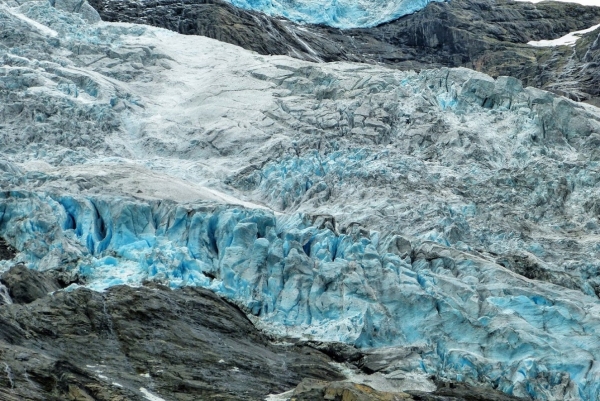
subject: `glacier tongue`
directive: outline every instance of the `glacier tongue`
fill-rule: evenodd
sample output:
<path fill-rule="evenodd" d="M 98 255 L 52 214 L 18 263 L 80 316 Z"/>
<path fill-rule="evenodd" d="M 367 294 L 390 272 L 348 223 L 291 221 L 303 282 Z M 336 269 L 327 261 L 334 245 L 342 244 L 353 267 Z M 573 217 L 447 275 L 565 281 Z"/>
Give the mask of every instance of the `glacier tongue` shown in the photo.
<path fill-rule="evenodd" d="M 274 333 L 320 340 L 342 341 L 397 356 L 385 369 L 420 373 L 495 387 L 510 394 L 542 400 L 596 400 L 600 395 L 598 340 L 600 324 L 597 183 L 600 111 L 502 77 L 494 79 L 467 69 L 441 69 L 414 73 L 349 63 L 313 64 L 283 57 L 265 57 L 202 37 L 184 37 L 164 30 L 129 24 L 90 23 L 90 18 L 52 7 L 49 3 L 30 2 L 16 8 L 2 7 L 1 89 L 0 235 L 19 251 L 14 260 L 0 261 L 2 269 L 20 261 L 35 269 L 63 269 L 80 276 L 87 286 L 98 291 L 117 284 L 139 285 L 144 279 L 156 280 L 174 287 L 189 285 L 209 288 L 243 306 L 256 322 Z"/>
<path fill-rule="evenodd" d="M 446 0 L 393 0 L 388 2 L 380 0 L 329 0 L 325 1 L 305 0 L 226 0 L 240 8 L 258 11 L 269 15 L 284 17 L 293 21 L 312 24 L 321 24 L 343 29 L 372 27 L 421 10 L 433 1 L 448 1 Z"/>
<path fill-rule="evenodd" d="M 353 343 L 360 347 L 395 347 L 384 351 L 392 355 L 398 351 L 405 355 L 387 370 L 418 371 L 454 380 L 486 383 L 512 394 L 545 399 L 594 399 L 600 391 L 597 340 L 600 327 L 600 304 L 594 299 L 572 290 L 528 280 L 489 261 L 427 241 L 409 240 L 397 235 L 380 235 L 353 224 L 344 234 L 337 234 L 328 217 L 301 215 L 276 218 L 271 212 L 210 204 L 182 205 L 171 202 L 144 202 L 130 198 L 66 196 L 57 197 L 23 192 L 5 192 L 2 196 L 1 235 L 15 239 L 22 260 L 37 268 L 68 268 L 88 282 L 90 288 L 100 290 L 118 284 L 136 285 L 149 278 L 174 286 L 193 285 L 210 288 L 240 304 L 274 334 Z"/>

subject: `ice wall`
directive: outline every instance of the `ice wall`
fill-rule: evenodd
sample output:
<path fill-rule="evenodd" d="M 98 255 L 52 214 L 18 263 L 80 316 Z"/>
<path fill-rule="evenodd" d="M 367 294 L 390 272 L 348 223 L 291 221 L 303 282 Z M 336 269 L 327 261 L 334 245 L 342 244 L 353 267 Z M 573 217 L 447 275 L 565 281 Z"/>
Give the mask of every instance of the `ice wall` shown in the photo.
<path fill-rule="evenodd" d="M 388 2 L 379 0 L 329 0 L 323 1 L 303 0 L 229 0 L 234 5 L 241 8 L 258 11 L 269 15 L 285 17 L 293 21 L 314 24 L 321 24 L 343 29 L 367 27 L 375 26 L 421 10 L 432 1 L 446 1 L 444 0 L 393 0 Z"/>
<path fill-rule="evenodd" d="M 427 241 L 411 240 L 396 234 L 372 232 L 356 224 L 340 228 L 331 216 L 296 215 L 275 217 L 271 212 L 212 204 L 180 205 L 169 202 L 147 202 L 126 198 L 67 196 L 4 190 L 0 195 L 0 234 L 21 251 L 20 258 L 33 269 L 65 268 L 80 275 L 90 287 L 99 290 L 117 284 L 139 285 L 145 279 L 159 280 L 173 287 L 192 285 L 208 287 L 240 304 L 276 333 L 352 343 L 362 347 L 399 347 L 406 356 L 394 364 L 394 370 L 417 371 L 469 382 L 486 383 L 511 394 L 551 400 L 566 399 L 596 400 L 600 393 L 597 339 L 600 332 L 600 303 L 577 292 L 525 279 L 491 262 Z"/>

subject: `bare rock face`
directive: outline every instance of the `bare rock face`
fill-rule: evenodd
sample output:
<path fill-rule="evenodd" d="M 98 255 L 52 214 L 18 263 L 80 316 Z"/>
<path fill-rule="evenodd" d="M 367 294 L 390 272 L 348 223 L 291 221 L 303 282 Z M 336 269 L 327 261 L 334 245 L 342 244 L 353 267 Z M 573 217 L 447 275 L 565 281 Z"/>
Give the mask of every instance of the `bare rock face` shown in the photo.
<path fill-rule="evenodd" d="M 16 251 L 11 245 L 7 243 L 4 239 L 0 238 L 0 260 L 9 260 L 13 259 L 16 253 Z"/>
<path fill-rule="evenodd" d="M 173 291 L 160 286 L 138 288 L 116 287 L 102 294 L 81 288 L 70 292 L 59 292 L 25 305 L 5 305 L 0 310 L 0 362 L 6 374 L 0 376 L 0 400 L 146 400 L 149 394 L 169 400 L 225 399 L 254 400 L 292 388 L 304 378 L 319 378 L 338 380 L 344 378 L 330 364 L 327 356 L 309 346 L 275 346 L 254 327 L 241 311 L 207 290 L 189 288 Z M 29 300 L 47 290 L 49 285 L 43 274 L 18 267 L 4 275 L 2 279 L 10 282 L 11 291 L 19 290 L 14 301 Z"/>
<path fill-rule="evenodd" d="M 354 383 L 347 381 L 329 382 L 305 379 L 296 387 L 289 401 L 315 401 L 319 400 L 340 401 L 516 401 L 520 399 L 492 390 L 482 390 L 465 385 L 453 383 L 441 383 L 437 391 L 430 393 L 410 391 L 406 392 L 397 392 L 379 391 L 365 384 Z"/>
<path fill-rule="evenodd" d="M 345 382 L 336 382 L 330 383 L 321 381 L 305 380 L 295 389 L 291 401 L 323 400 L 364 401 L 399 401 L 403 400 L 408 401 L 413 399 L 409 394 L 403 393 L 393 393 L 377 391 L 367 385 Z"/>
<path fill-rule="evenodd" d="M 434 393 L 408 392 L 415 400 L 422 401 L 453 401 L 457 400 L 474 401 L 514 401 L 523 400 L 523 398 L 514 397 L 494 390 L 478 388 L 460 383 L 444 383 L 438 382 L 438 388 Z"/>
<path fill-rule="evenodd" d="M 13 302 L 19 304 L 27 304 L 45 296 L 49 293 L 60 289 L 58 282 L 47 275 L 40 274 L 29 269 L 23 265 L 17 265 L 11 269 L 0 277 L 0 283 L 5 285 Z"/>
<path fill-rule="evenodd" d="M 221 0 L 184 1 L 160 0 L 149 3 L 132 0 L 93 0 L 89 3 L 97 9 L 103 20 L 141 23 L 165 28 L 184 34 L 205 36 L 246 48 L 262 54 L 285 55 L 312 61 L 356 61 L 390 65 L 402 69 L 415 69 L 445 67 L 467 67 L 495 76 L 509 75 L 523 80 L 524 84 L 550 90 L 578 101 L 585 100 L 594 103 L 599 95 L 597 77 L 593 72 L 599 56 L 597 32 L 588 35 L 589 39 L 582 40 L 574 54 L 572 48 L 537 48 L 527 45 L 527 41 L 557 38 L 574 31 L 588 28 L 600 22 L 600 7 L 588 7 L 575 4 L 559 3 L 534 4 L 509 1 L 475 0 L 453 0 L 449 2 L 431 3 L 422 11 L 373 28 L 341 30 L 325 26 L 298 25 L 292 22 L 250 11 L 238 9 Z"/>

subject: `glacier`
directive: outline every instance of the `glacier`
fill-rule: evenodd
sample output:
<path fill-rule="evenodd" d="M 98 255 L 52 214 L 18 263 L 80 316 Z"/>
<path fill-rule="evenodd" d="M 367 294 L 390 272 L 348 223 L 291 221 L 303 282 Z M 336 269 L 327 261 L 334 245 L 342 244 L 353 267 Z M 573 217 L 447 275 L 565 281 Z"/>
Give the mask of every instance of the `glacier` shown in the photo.
<path fill-rule="evenodd" d="M 88 282 L 90 288 L 100 290 L 119 284 L 137 285 L 148 278 L 176 287 L 183 285 L 204 286 L 236 302 L 276 335 L 299 336 L 310 339 L 347 342 L 365 348 L 401 349 L 406 356 L 390 368 L 395 371 L 420 372 L 454 380 L 486 383 L 507 393 L 541 399 L 596 399 L 600 393 L 597 340 L 600 327 L 600 303 L 578 292 L 529 280 L 489 261 L 424 240 L 410 240 L 401 236 L 367 231 L 353 224 L 342 234 L 337 233 L 331 216 L 295 215 L 277 218 L 272 212 L 210 204 L 184 205 L 167 202 L 146 202 L 123 198 L 53 196 L 14 191 L 1 193 L 1 235 L 13 239 L 22 259 L 36 269 L 64 267 Z"/>
<path fill-rule="evenodd" d="M 443 2 L 448 0 L 394 0 L 389 2 L 377 0 L 329 0 L 325 2 L 321 1 L 307 0 L 226 0 L 235 6 L 244 9 L 258 11 L 267 15 L 283 17 L 296 22 L 312 24 L 320 24 L 342 29 L 361 28 L 373 27 L 421 10 L 433 1 Z"/>
<path fill-rule="evenodd" d="M 277 336 L 342 342 L 396 356 L 383 373 L 414 372 L 501 389 L 506 393 L 538 400 L 596 400 L 600 395 L 598 342 L 600 321 L 599 166 L 600 111 L 504 77 L 494 78 L 466 69 L 423 70 L 419 73 L 351 63 L 314 64 L 281 56 L 263 56 L 203 37 L 184 36 L 156 28 L 99 22 L 85 6 L 78 12 L 43 1 L 2 5 L 0 13 L 3 29 L 1 57 L 0 235 L 19 251 L 14 260 L 0 262 L 0 271 L 20 262 L 35 270 L 60 269 L 80 278 L 81 285 L 100 291 L 118 284 L 136 286 L 150 279 L 173 287 L 198 286 L 210 289 L 241 306 L 258 325 Z"/>

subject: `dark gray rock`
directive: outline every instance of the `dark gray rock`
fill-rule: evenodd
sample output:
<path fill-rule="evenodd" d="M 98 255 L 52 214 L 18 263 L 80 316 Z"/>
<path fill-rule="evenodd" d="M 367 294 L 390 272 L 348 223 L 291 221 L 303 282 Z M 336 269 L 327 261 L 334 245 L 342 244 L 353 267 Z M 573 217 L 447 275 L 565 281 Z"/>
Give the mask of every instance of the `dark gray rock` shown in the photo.
<path fill-rule="evenodd" d="M 140 387 L 157 396 L 170 400 L 226 399 L 257 400 L 270 393 L 280 393 L 294 387 L 304 378 L 322 378 L 337 381 L 343 377 L 329 364 L 330 358 L 310 347 L 273 345 L 265 335 L 261 334 L 238 308 L 224 301 L 210 291 L 192 288 L 173 291 L 165 287 L 154 286 L 141 288 L 115 287 L 102 294 L 81 288 L 71 292 L 60 292 L 26 305 L 5 305 L 0 310 L 0 365 L 7 374 L 0 375 L 0 399 L 4 401 L 23 400 L 145 400 Z M 37 282 L 26 277 L 24 282 L 29 284 Z"/>
<path fill-rule="evenodd" d="M 94 0 L 90 2 L 104 20 L 142 23 L 165 28 L 185 34 L 201 35 L 237 45 L 262 54 L 281 54 L 313 61 L 354 61 L 384 64 L 403 69 L 419 69 L 445 66 L 452 67 L 464 66 L 495 76 L 507 75 L 521 79 L 525 85 L 548 89 L 576 100 L 598 101 L 599 92 L 597 65 L 600 55 L 598 33 L 593 33 L 579 43 L 575 55 L 572 48 L 536 48 L 526 45 L 527 41 L 558 38 L 570 32 L 587 28 L 600 22 L 600 8 L 564 3 L 531 4 L 504 0 L 456 0 L 440 3 L 432 3 L 422 11 L 374 28 L 343 30 L 319 26 L 299 26 L 291 22 L 236 8 L 221 0 L 157 0 L 143 3 L 136 0 Z"/>
<path fill-rule="evenodd" d="M 309 341 L 302 344 L 320 351 L 327 355 L 337 362 L 348 362 L 356 364 L 364 357 L 364 353 L 354 346 L 352 345 L 336 342 L 321 342 Z"/>
<path fill-rule="evenodd" d="M 0 282 L 5 285 L 13 302 L 19 304 L 27 304 L 45 296 L 51 292 L 55 291 L 61 288 L 58 282 L 49 274 L 43 274 L 35 272 L 22 265 L 16 265 L 6 272 L 0 277 Z"/>
<path fill-rule="evenodd" d="M 482 390 L 465 385 L 454 383 L 444 383 L 434 393 L 414 392 L 389 392 L 379 391 L 367 385 L 348 382 L 329 382 L 305 379 L 296 387 L 290 401 L 315 401 L 319 400 L 340 401 L 517 401 L 523 399 L 506 395 L 494 390 Z"/>
<path fill-rule="evenodd" d="M 471 386 L 463 383 L 447 382 L 437 382 L 438 388 L 434 393 L 427 393 L 412 391 L 407 392 L 413 397 L 415 401 L 513 401 L 524 400 L 523 398 L 511 396 L 492 389 L 483 389 Z"/>
<path fill-rule="evenodd" d="M 16 254 L 16 250 L 2 238 L 0 238 L 0 260 L 9 260 L 13 259 Z"/>

